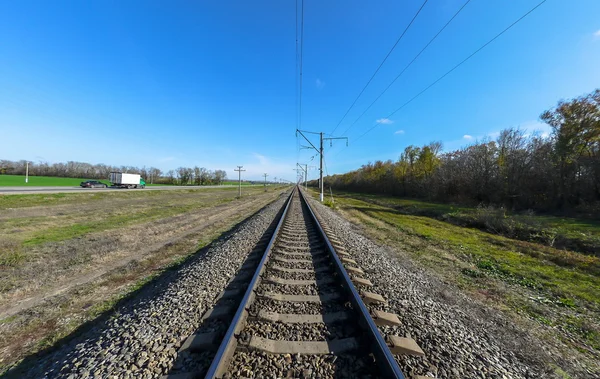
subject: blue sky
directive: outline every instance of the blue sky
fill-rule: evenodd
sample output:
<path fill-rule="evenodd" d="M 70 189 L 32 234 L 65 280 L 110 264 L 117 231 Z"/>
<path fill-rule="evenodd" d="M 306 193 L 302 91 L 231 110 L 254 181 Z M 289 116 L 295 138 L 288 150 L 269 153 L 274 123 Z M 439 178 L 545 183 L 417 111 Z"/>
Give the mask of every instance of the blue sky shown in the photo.
<path fill-rule="evenodd" d="M 0 158 L 55 162 L 71 160 L 122 165 L 153 166 L 165 169 L 194 165 L 226 170 L 233 179 L 235 165 L 245 165 L 247 178 L 259 179 L 263 173 L 293 180 L 296 161 L 307 162 L 314 153 L 297 149 L 295 83 L 295 0 L 243 1 L 0 1 Z M 600 85 L 600 2 L 596 0 L 550 0 L 428 91 L 386 121 L 388 115 L 538 3 L 538 0 L 472 0 L 449 26 L 389 90 L 348 132 L 349 146 L 339 142 L 325 149 L 328 173 L 346 172 L 372 160 L 396 159 L 406 145 L 441 141 L 449 151 L 512 126 L 549 132 L 537 121 L 540 113 L 562 99 L 589 93 Z M 302 129 L 330 133 L 422 3 L 418 1 L 306 0 L 304 22 L 303 91 Z M 430 0 L 365 92 L 336 131 L 340 135 L 462 5 L 466 0 Z M 375 125 L 379 125 L 361 139 L 356 138 Z"/>

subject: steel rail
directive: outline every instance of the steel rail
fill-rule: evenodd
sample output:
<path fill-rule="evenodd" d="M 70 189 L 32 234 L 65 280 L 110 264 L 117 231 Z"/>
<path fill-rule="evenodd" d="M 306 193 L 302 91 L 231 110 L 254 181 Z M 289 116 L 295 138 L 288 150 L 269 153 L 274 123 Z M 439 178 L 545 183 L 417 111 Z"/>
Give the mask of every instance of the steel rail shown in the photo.
<path fill-rule="evenodd" d="M 388 378 L 406 379 L 397 363 L 386 342 L 380 333 L 369 312 L 352 282 L 335 250 L 307 200 L 301 190 L 298 190 L 300 197 L 306 205 L 316 225 L 319 232 L 325 241 L 329 251 L 336 264 L 335 267 L 338 273 L 343 279 L 343 284 L 350 294 L 351 302 L 355 310 L 359 315 L 359 323 L 366 329 L 368 338 L 372 345 L 372 350 L 383 377 Z"/>
<path fill-rule="evenodd" d="M 205 378 L 219 378 L 223 374 L 227 367 L 223 366 L 229 363 L 229 359 L 237 346 L 237 341 L 235 337 L 235 333 L 238 327 L 243 323 L 246 310 L 251 301 L 254 289 L 265 267 L 265 263 L 270 255 L 271 250 L 286 217 L 288 210 L 293 199 L 294 193 L 299 190 L 295 187 L 292 191 L 288 199 L 284 210 L 261 259 L 253 276 L 246 290 L 241 302 L 225 335 L 207 372 Z"/>

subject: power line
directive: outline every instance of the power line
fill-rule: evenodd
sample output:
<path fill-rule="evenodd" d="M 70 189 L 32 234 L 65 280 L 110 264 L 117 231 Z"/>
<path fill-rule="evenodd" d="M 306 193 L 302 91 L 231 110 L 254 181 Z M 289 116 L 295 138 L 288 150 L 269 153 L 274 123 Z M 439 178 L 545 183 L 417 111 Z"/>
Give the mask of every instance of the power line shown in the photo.
<path fill-rule="evenodd" d="M 462 11 L 471 0 L 467 0 L 462 6 L 450 19 L 420 51 L 402 70 L 390 83 L 360 115 L 356 119 L 341 135 L 345 135 L 366 113 L 387 91 L 404 73 L 419 57 L 431 44 L 449 25 Z"/>
<path fill-rule="evenodd" d="M 295 3 L 295 62 L 295 77 L 294 75 L 295 81 L 295 110 L 296 114 L 295 115 L 296 129 L 300 128 L 299 127 L 298 122 L 299 121 L 298 117 L 299 87 L 298 79 L 299 63 L 298 38 L 298 0 L 296 0 Z"/>
<path fill-rule="evenodd" d="M 298 0 L 295 0 L 295 77 L 294 75 L 295 83 L 295 125 L 296 131 L 299 127 L 299 58 L 298 35 Z M 296 150 L 297 156 L 296 161 L 300 160 L 299 159 L 299 142 L 297 132 L 296 135 Z"/>
<path fill-rule="evenodd" d="M 363 88 L 345 113 L 337 124 L 333 131 L 331 133 L 333 134 L 337 129 L 354 106 L 358 100 L 374 78 L 388 58 L 401 40 L 418 16 L 428 1 L 429 0 L 425 0 L 404 30 L 377 68 Z"/>
<path fill-rule="evenodd" d="M 416 99 L 455 70 L 490 44 L 514 26 L 538 8 L 548 0 L 543 0 L 523 15 L 495 36 L 464 59 L 421 91 L 418 93 L 387 116 L 386 119 L 392 116 Z M 376 124 L 369 129 L 364 133 L 358 137 L 355 141 L 359 140 L 367 134 L 378 126 L 377 122 Z"/>
<path fill-rule="evenodd" d="M 304 31 L 304 0 L 301 0 L 301 20 L 300 51 L 300 69 L 299 82 L 300 80 L 299 87 L 299 111 L 298 109 L 299 117 L 297 130 L 301 127 L 302 117 L 302 94 L 303 88 L 302 90 L 303 85 L 302 81 L 303 71 L 303 51 L 304 37 L 303 39 Z"/>

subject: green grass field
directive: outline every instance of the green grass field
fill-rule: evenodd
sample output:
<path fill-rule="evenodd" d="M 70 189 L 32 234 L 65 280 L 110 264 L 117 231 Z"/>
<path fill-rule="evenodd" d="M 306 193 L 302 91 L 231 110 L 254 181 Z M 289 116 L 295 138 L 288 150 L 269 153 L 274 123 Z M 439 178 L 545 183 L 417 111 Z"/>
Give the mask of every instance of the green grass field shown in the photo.
<path fill-rule="evenodd" d="M 474 228 L 511 238 L 540 243 L 553 247 L 581 252 L 593 255 L 600 256 L 600 220 L 584 217 L 570 217 L 554 215 L 540 215 L 526 212 L 520 213 L 514 213 L 501 208 L 485 207 L 471 207 L 462 205 L 437 203 L 418 200 L 378 195 L 337 191 L 336 197 L 357 199 L 373 204 L 391 208 L 402 215 L 423 216 L 459 226 Z"/>
<path fill-rule="evenodd" d="M 79 186 L 82 181 L 90 180 L 91 179 L 77 178 L 64 178 L 56 177 L 34 176 L 29 176 L 29 181 L 25 184 L 25 176 L 19 175 L 0 175 L 0 187 L 11 186 Z M 103 183 L 110 185 L 109 180 L 98 180 Z"/>

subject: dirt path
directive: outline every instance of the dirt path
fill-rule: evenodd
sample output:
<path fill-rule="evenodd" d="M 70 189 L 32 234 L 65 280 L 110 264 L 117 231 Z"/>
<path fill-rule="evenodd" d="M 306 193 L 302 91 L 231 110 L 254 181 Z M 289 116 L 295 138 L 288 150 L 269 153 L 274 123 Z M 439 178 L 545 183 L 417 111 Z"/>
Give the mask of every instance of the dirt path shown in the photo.
<path fill-rule="evenodd" d="M 201 216 L 204 220 L 194 227 L 177 234 L 173 237 L 148 245 L 141 249 L 134 250 L 122 257 L 115 257 L 119 259 L 100 262 L 73 276 L 69 276 L 64 278 L 50 287 L 46 288 L 32 296 L 16 301 L 11 301 L 9 307 L 0 308 L 0 319 L 12 316 L 18 313 L 40 304 L 52 297 L 59 295 L 84 284 L 92 282 L 109 272 L 125 267 L 132 262 L 146 257 L 166 246 L 174 243 L 186 237 L 199 232 L 209 227 L 221 219 L 227 219 L 236 214 L 244 214 L 256 208 L 258 203 L 264 203 L 265 199 L 262 196 L 243 203 L 235 202 L 202 211 Z"/>

